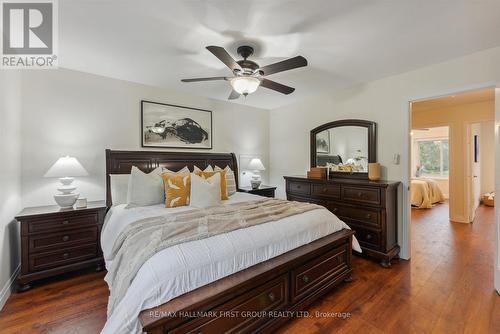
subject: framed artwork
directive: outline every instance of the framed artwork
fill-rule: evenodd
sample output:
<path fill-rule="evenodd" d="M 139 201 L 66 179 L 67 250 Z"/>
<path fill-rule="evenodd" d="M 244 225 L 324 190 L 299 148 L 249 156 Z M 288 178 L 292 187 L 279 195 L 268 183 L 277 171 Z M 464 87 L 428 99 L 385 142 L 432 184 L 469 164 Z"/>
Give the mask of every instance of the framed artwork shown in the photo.
<path fill-rule="evenodd" d="M 330 131 L 326 130 L 316 134 L 316 152 L 319 153 L 330 153 L 330 137 L 329 132 Z"/>
<path fill-rule="evenodd" d="M 141 123 L 142 147 L 174 148 L 197 149 L 212 149 L 212 111 L 206 110 L 141 100 Z"/>

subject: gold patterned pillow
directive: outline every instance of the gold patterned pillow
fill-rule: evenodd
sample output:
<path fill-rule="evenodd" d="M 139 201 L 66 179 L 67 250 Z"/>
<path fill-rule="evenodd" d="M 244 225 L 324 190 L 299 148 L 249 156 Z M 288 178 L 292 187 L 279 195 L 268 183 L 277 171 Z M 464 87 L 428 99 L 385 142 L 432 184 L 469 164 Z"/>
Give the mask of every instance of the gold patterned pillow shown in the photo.
<path fill-rule="evenodd" d="M 217 173 L 221 174 L 220 180 L 221 192 L 221 200 L 225 200 L 229 199 L 228 194 L 226 176 L 226 172 L 225 170 L 219 171 L 204 171 L 198 170 L 193 173 L 199 176 L 201 176 L 206 179 L 212 176 Z"/>
<path fill-rule="evenodd" d="M 189 205 L 191 182 L 190 173 L 163 173 L 162 176 L 164 182 L 165 192 L 165 207 L 170 208 Z"/>

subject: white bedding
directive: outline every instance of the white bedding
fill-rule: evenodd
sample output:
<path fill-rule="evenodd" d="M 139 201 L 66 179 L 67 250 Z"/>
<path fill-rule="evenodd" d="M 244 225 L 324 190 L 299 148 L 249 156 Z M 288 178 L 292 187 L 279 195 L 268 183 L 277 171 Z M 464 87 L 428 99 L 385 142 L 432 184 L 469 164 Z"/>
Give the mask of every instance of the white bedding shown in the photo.
<path fill-rule="evenodd" d="M 141 327 L 138 318 L 140 311 L 160 305 L 178 296 L 202 286 L 311 242 L 348 226 L 326 209 L 318 209 L 275 221 L 207 238 L 173 246 L 156 254 L 142 266 L 123 299 L 108 318 L 102 333 L 108 334 L 123 333 L 141 333 Z M 162 205 L 128 208 L 123 204 L 111 208 L 107 215 L 101 236 L 101 243 L 107 268 L 110 264 L 109 256 L 115 240 L 123 229 L 129 224 L 143 218 L 156 216 L 172 212 L 178 212 L 193 209 L 189 207 L 182 207 L 167 209 Z M 260 196 L 237 192 L 226 203 L 234 203 L 256 199 Z M 353 238 L 353 249 L 361 251 L 357 240 Z"/>

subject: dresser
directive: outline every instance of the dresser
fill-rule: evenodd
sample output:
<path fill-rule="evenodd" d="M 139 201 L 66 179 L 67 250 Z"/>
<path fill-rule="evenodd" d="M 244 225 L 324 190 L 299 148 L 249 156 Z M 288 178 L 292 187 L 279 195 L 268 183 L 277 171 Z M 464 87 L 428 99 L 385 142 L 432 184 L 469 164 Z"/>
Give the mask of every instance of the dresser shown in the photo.
<path fill-rule="evenodd" d="M 325 207 L 350 226 L 356 233 L 355 235 L 360 244 L 364 255 L 377 260 L 385 267 L 390 267 L 392 258 L 396 257 L 399 253 L 400 248 L 397 242 L 397 190 L 400 182 L 384 181 L 371 181 L 363 179 L 345 179 L 339 178 L 326 180 L 310 179 L 303 176 L 285 176 L 287 200 L 291 200 L 315 203 Z"/>
<path fill-rule="evenodd" d="M 105 201 L 89 202 L 87 208 L 77 209 L 62 209 L 58 206 L 49 206 L 25 208 L 15 218 L 20 223 L 21 245 L 21 273 L 17 279 L 18 291 L 24 291 L 30 288 L 30 283 L 39 279 L 56 276 L 64 273 L 89 267 L 94 267 L 98 270 L 102 269 L 103 262 L 102 251 L 100 245 L 100 234 L 106 211 Z"/>

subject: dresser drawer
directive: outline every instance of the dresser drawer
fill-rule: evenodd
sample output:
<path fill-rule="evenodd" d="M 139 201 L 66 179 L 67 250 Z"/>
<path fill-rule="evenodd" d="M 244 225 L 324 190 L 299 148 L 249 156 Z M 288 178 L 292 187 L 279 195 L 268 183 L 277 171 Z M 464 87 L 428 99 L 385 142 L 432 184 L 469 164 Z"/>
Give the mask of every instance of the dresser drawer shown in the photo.
<path fill-rule="evenodd" d="M 311 191 L 310 186 L 310 184 L 306 182 L 291 181 L 289 182 L 288 183 L 288 188 L 287 190 L 292 193 L 300 195 L 310 195 Z"/>
<path fill-rule="evenodd" d="M 293 270 L 291 274 L 291 299 L 293 304 L 309 294 L 310 290 L 317 289 L 322 286 L 325 282 L 335 279 L 337 275 L 340 276 L 347 267 L 347 262 L 348 256 L 346 247 L 342 246 L 334 249 L 319 257 L 315 260 Z"/>
<path fill-rule="evenodd" d="M 68 229 L 80 227 L 85 227 L 98 224 L 98 213 L 90 213 L 90 214 L 74 216 L 73 217 L 61 218 L 56 217 L 52 218 L 34 219 L 28 221 L 28 233 L 35 233 L 48 231 L 55 230 Z"/>
<path fill-rule="evenodd" d="M 340 218 L 352 219 L 362 224 L 366 224 L 371 226 L 374 228 L 380 228 L 380 211 L 376 209 L 353 207 L 348 206 L 336 203 L 328 202 L 328 209 Z"/>
<path fill-rule="evenodd" d="M 302 202 L 311 203 L 319 205 L 326 207 L 327 205 L 327 201 L 325 200 L 316 199 L 310 198 L 306 198 L 298 196 L 287 194 L 287 200 L 291 201 L 295 201 Z"/>
<path fill-rule="evenodd" d="M 253 317 L 248 315 L 254 312 L 268 312 L 282 309 L 287 305 L 288 297 L 288 280 L 285 274 L 248 292 L 227 302 L 216 308 L 211 310 L 213 317 L 202 317 L 187 323 L 168 332 L 177 334 L 192 333 L 201 333 L 205 334 L 216 333 L 243 333 L 255 332 L 262 323 L 268 319 L 265 317 Z"/>
<path fill-rule="evenodd" d="M 312 195 L 315 196 L 319 196 L 326 197 L 334 199 L 339 199 L 340 197 L 340 185 L 320 184 L 312 184 Z"/>
<path fill-rule="evenodd" d="M 373 230 L 349 221 L 345 222 L 356 232 L 355 236 L 359 242 L 361 246 L 373 249 L 382 249 L 381 241 L 382 242 L 381 234 L 378 230 Z"/>
<path fill-rule="evenodd" d="M 342 186 L 342 200 L 348 201 L 367 204 L 380 205 L 381 203 L 380 189 L 376 188 L 370 188 L 347 186 Z"/>
<path fill-rule="evenodd" d="M 40 234 L 32 235 L 29 238 L 29 252 L 34 253 L 62 247 L 74 246 L 80 244 L 89 243 L 93 242 L 97 244 L 98 230 L 97 226 L 89 228 L 74 230 L 70 230 L 65 232 Z"/>
<path fill-rule="evenodd" d="M 82 261 L 87 259 L 91 259 L 97 256 L 97 244 L 89 245 L 65 249 L 56 251 L 34 254 L 29 256 L 29 269 L 33 272 L 48 269 Z"/>

